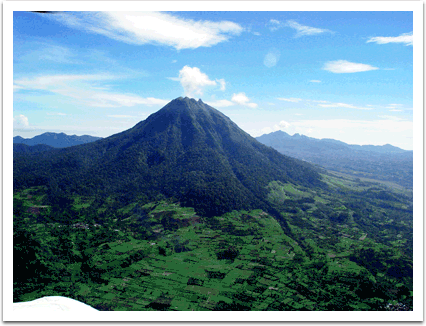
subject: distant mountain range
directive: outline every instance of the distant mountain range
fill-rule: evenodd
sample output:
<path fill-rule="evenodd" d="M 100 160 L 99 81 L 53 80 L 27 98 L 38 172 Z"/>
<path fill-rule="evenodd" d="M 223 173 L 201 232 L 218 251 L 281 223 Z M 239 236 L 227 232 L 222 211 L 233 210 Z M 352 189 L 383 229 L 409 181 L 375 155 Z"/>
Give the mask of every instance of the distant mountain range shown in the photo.
<path fill-rule="evenodd" d="M 40 135 L 28 139 L 17 136 L 13 138 L 13 144 L 23 144 L 31 146 L 42 144 L 51 146 L 57 148 L 61 148 L 73 146 L 92 142 L 101 139 L 100 137 L 97 137 L 85 135 L 81 136 L 73 135 L 67 135 L 64 133 L 57 133 L 47 132 Z"/>
<path fill-rule="evenodd" d="M 340 141 L 332 139 L 317 139 L 298 134 L 292 136 L 282 131 L 278 131 L 255 138 L 258 140 L 258 141 L 275 149 L 281 153 L 316 164 L 320 165 L 328 169 L 362 177 L 394 182 L 411 189 L 413 182 L 413 152 L 404 150 L 388 144 L 383 146 L 363 145 L 350 145 Z"/>

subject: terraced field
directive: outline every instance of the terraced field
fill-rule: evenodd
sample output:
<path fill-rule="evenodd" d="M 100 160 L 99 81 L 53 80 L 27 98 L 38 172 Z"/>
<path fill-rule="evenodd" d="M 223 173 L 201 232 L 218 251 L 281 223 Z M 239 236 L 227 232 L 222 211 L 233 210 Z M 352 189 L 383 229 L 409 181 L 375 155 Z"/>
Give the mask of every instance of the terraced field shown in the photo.
<path fill-rule="evenodd" d="M 101 204 L 93 197 L 75 197 L 64 211 L 55 214 L 55 208 L 44 204 L 47 197 L 43 188 L 30 188 L 15 195 L 15 252 L 18 256 L 26 247 L 18 241 L 23 237 L 40 248 L 25 262 L 18 260 L 15 268 L 31 267 L 46 273 L 33 274 L 32 282 L 15 280 L 15 300 L 25 301 L 48 295 L 63 295 L 79 300 L 101 310 L 175 310 L 179 311 L 234 310 L 385 310 L 387 305 L 401 304 L 408 309 L 412 303 L 412 277 L 409 273 L 411 244 L 409 213 L 401 207 L 409 205 L 409 200 L 391 201 L 392 194 L 382 200 L 358 203 L 358 195 L 372 188 L 363 188 L 354 181 L 328 176 L 325 180 L 342 191 L 352 194 L 353 202 L 343 201 L 337 192 L 314 191 L 290 184 L 271 183 L 269 199 L 282 211 L 281 217 L 287 221 L 290 229 L 285 233 L 276 218 L 261 210 L 235 211 L 208 219 L 198 215 L 192 208 L 181 207 L 179 203 L 165 200 L 142 205 L 138 201 L 118 208 L 119 204 L 113 197 Z M 391 214 L 393 210 L 382 206 L 382 202 L 391 207 L 400 207 L 400 214 Z M 378 193 L 385 190 L 375 184 L 372 190 Z M 34 206 L 45 206 L 44 210 L 32 211 Z M 72 220 L 65 218 L 67 211 Z"/>

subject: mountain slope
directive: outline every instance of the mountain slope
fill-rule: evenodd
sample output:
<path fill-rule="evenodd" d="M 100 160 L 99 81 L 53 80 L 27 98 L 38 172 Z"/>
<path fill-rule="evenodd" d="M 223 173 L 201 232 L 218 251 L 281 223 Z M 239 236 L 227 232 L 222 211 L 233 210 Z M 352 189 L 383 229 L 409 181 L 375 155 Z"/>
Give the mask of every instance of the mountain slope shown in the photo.
<path fill-rule="evenodd" d="M 271 212 L 272 209 L 266 201 L 268 183 L 275 180 L 295 183 L 310 187 L 322 185 L 317 172 L 308 164 L 280 154 L 273 149 L 261 144 L 242 130 L 225 115 L 202 102 L 187 98 L 178 98 L 127 131 L 84 145 L 62 149 L 53 153 L 46 152 L 27 158 L 14 158 L 14 184 L 16 188 L 42 184 L 50 186 L 51 191 L 61 193 L 97 193 L 103 197 L 113 195 L 122 197 L 124 202 L 135 197 L 153 199 L 161 195 L 178 199 L 185 205 L 194 207 L 201 213 L 207 216 L 217 215 L 235 209 L 246 209 L 261 208 Z"/>
<path fill-rule="evenodd" d="M 47 145 L 58 148 L 68 147 L 88 143 L 101 139 L 100 137 L 97 137 L 85 135 L 81 136 L 73 135 L 67 135 L 64 133 L 53 133 L 47 132 L 40 135 L 27 139 L 17 136 L 13 138 L 13 143 L 20 143 L 31 146 L 42 144 Z"/>
<path fill-rule="evenodd" d="M 13 149 L 14 155 L 17 154 L 23 154 L 34 153 L 52 150 L 54 149 L 53 147 L 48 145 L 42 144 L 34 145 L 32 146 L 20 143 L 14 143 L 13 145 Z"/>
<path fill-rule="evenodd" d="M 313 163 L 321 165 L 328 169 L 349 174 L 353 176 L 370 178 L 380 180 L 393 182 L 407 188 L 412 188 L 413 180 L 413 152 L 400 149 L 389 144 L 381 146 L 365 145 L 350 145 L 343 142 L 331 139 L 317 139 L 297 134 L 291 136 L 282 131 L 278 131 L 255 138 L 260 142 L 275 149 L 281 153 L 287 155 Z"/>

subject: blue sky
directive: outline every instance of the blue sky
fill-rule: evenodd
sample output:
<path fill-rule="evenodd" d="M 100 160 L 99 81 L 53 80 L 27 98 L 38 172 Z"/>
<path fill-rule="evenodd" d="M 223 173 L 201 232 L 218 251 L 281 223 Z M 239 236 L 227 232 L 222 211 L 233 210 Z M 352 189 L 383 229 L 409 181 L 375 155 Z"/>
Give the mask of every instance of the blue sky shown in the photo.
<path fill-rule="evenodd" d="M 178 96 L 200 98 L 228 116 L 244 130 L 255 137 L 278 130 L 291 134 L 298 133 L 317 138 L 333 138 L 352 144 L 390 144 L 406 149 L 413 149 L 413 14 L 409 11 L 370 12 L 330 11 L 319 12 L 277 11 L 251 12 L 142 12 L 60 12 L 49 14 L 13 12 L 13 69 L 14 91 L 13 102 L 14 134 L 27 138 L 47 131 L 81 135 L 86 134 L 105 137 L 130 128 Z"/>

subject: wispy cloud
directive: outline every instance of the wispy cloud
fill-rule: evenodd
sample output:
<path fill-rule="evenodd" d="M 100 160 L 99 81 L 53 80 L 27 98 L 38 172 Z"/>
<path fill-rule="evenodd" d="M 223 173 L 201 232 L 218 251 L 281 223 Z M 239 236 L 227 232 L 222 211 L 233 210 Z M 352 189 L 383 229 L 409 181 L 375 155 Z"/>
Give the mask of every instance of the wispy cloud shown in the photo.
<path fill-rule="evenodd" d="M 216 79 L 216 80 L 219 84 L 220 85 L 220 89 L 221 91 L 225 91 L 226 89 L 226 81 L 223 79 Z"/>
<path fill-rule="evenodd" d="M 312 27 L 300 24 L 297 22 L 293 20 L 288 20 L 285 25 L 296 30 L 297 32 L 295 36 L 296 37 L 307 36 L 320 34 L 328 32 L 332 32 L 330 30 Z"/>
<path fill-rule="evenodd" d="M 24 87 L 17 85 L 14 84 L 13 87 L 13 91 L 16 92 L 20 90 L 24 89 Z"/>
<path fill-rule="evenodd" d="M 361 110 L 371 110 L 374 108 L 370 107 L 363 107 L 355 106 L 351 104 L 343 103 L 329 103 L 327 104 L 317 104 L 320 106 L 326 108 L 345 108 Z"/>
<path fill-rule="evenodd" d="M 399 117 L 387 115 L 378 115 L 378 117 L 386 120 L 401 121 L 405 120 Z"/>
<path fill-rule="evenodd" d="M 240 105 L 249 107 L 253 108 L 257 108 L 258 104 L 251 102 L 244 92 L 239 92 L 241 93 L 234 93 L 230 101 L 225 99 L 221 100 L 205 102 L 209 105 L 213 107 L 219 108 L 220 107 L 228 107 L 236 105 Z"/>
<path fill-rule="evenodd" d="M 133 94 L 124 94 L 111 91 L 106 87 L 99 87 L 98 83 L 115 79 L 119 77 L 106 74 L 89 74 L 87 75 L 48 75 L 29 78 L 22 78 L 14 81 L 14 85 L 18 86 L 20 90 L 35 90 L 46 91 L 68 97 L 72 98 L 88 106 L 95 107 L 128 107 L 138 105 L 165 105 L 169 101 L 150 97 L 143 98 Z"/>
<path fill-rule="evenodd" d="M 296 32 L 295 37 L 308 36 L 312 35 L 316 35 L 324 33 L 333 33 L 332 31 L 325 29 L 313 27 L 305 25 L 303 25 L 294 20 L 288 20 L 284 22 L 275 19 L 271 19 L 268 24 L 271 31 L 275 31 L 283 27 L 289 27 L 296 30 Z"/>
<path fill-rule="evenodd" d="M 405 33 L 395 37 L 382 37 L 384 36 L 376 37 L 370 37 L 367 41 L 367 43 L 373 42 L 378 44 L 399 43 L 405 44 L 407 46 L 413 45 L 413 32 L 408 32 L 410 33 Z"/>
<path fill-rule="evenodd" d="M 235 103 L 225 99 L 223 100 L 212 101 L 206 102 L 206 103 L 211 106 L 217 108 L 223 107 L 227 107 L 235 105 Z"/>
<path fill-rule="evenodd" d="M 31 50 L 26 52 L 22 55 L 16 56 L 16 60 L 19 62 L 28 61 L 47 61 L 56 63 L 71 64 L 81 64 L 85 62 L 77 59 L 76 54 L 70 49 L 64 46 L 47 42 L 32 42 L 28 45 L 31 46 Z"/>
<path fill-rule="evenodd" d="M 310 80 L 311 83 L 321 83 L 321 80 Z"/>
<path fill-rule="evenodd" d="M 129 115 L 107 115 L 108 117 L 113 118 L 136 118 L 135 116 Z"/>
<path fill-rule="evenodd" d="M 49 112 L 51 113 L 46 113 L 47 115 L 52 116 L 66 116 L 67 114 L 59 112 Z"/>
<path fill-rule="evenodd" d="M 298 98 L 276 98 L 279 100 L 283 101 L 292 102 L 296 103 L 302 101 L 302 99 Z"/>
<path fill-rule="evenodd" d="M 226 21 L 196 21 L 189 19 L 183 19 L 171 14 L 160 12 L 77 12 L 62 13 L 49 16 L 49 18 L 54 19 L 70 27 L 92 33 L 96 33 L 121 42 L 138 45 L 147 44 L 155 44 L 174 47 L 178 50 L 185 49 L 194 49 L 200 47 L 209 47 L 228 40 L 233 36 L 238 35 L 243 31 L 242 27 L 234 22 Z"/>
<path fill-rule="evenodd" d="M 338 60 L 336 61 L 332 61 L 326 62 L 322 69 L 334 73 L 352 73 L 361 72 L 380 69 L 379 68 L 371 66 L 371 65 L 359 63 L 355 63 L 344 60 Z"/>
<path fill-rule="evenodd" d="M 315 103 L 329 103 L 329 101 L 319 100 L 308 100 Z"/>

